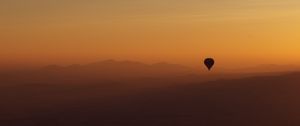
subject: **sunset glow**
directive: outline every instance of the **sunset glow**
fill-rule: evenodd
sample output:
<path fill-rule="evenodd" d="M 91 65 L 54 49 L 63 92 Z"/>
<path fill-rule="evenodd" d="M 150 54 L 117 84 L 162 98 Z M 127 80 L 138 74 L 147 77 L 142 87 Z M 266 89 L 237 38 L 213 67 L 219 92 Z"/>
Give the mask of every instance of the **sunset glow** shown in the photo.
<path fill-rule="evenodd" d="M 300 64 L 300 0 L 294 0 L 186 0 L 182 1 L 166 0 L 58 0 L 0 0 L 0 65 L 36 65 L 59 64 L 87 63 L 107 59 L 133 60 L 151 63 L 163 61 L 195 66 L 205 57 L 210 56 L 216 57 L 219 66 L 228 67 L 230 63 L 238 66 L 251 66 L 261 64 Z"/>

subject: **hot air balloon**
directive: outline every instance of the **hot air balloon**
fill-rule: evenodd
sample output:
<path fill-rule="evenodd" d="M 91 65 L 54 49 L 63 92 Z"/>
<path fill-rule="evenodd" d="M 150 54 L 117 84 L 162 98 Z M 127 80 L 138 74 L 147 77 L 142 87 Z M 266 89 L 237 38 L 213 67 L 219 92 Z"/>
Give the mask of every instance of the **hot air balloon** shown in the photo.
<path fill-rule="evenodd" d="M 206 58 L 204 61 L 204 63 L 208 69 L 209 70 L 211 70 L 215 63 L 214 59 L 212 58 Z"/>

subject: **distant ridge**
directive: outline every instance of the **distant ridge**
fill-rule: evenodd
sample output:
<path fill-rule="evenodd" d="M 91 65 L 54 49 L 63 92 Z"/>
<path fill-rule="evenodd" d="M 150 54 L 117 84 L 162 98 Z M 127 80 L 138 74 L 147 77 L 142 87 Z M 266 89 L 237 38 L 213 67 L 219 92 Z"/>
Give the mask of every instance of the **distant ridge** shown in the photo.
<path fill-rule="evenodd" d="M 47 66 L 41 69 L 41 71 L 47 71 L 58 72 L 55 74 L 65 74 L 65 75 L 69 73 L 74 75 L 75 74 L 88 76 L 90 75 L 102 77 L 126 77 L 124 78 L 131 77 L 155 77 L 172 76 L 181 75 L 192 74 L 196 73 L 194 69 L 184 66 L 176 64 L 172 64 L 163 62 L 152 64 L 146 64 L 134 61 L 123 61 L 109 60 L 105 60 L 103 61 L 97 62 L 84 65 L 74 65 L 63 67 L 64 66 L 53 65 Z"/>
<path fill-rule="evenodd" d="M 189 67 L 177 64 L 173 64 L 165 62 L 160 62 L 152 64 L 147 64 L 135 61 L 131 61 L 127 60 L 123 61 L 111 60 L 103 60 L 105 61 L 96 62 L 83 65 L 76 64 L 68 65 L 70 66 L 66 66 L 54 65 L 56 64 L 46 66 L 41 69 L 62 69 L 66 68 L 83 67 L 96 67 L 111 66 L 120 67 L 118 66 L 123 66 L 144 67 L 150 67 L 154 68 L 158 67 L 163 68 L 163 67 L 170 68 L 176 68 L 187 69 L 191 69 Z"/>
<path fill-rule="evenodd" d="M 295 65 L 284 65 L 268 64 L 262 64 L 264 65 L 260 65 L 252 67 L 237 69 L 231 70 L 234 72 L 249 73 L 266 72 L 289 72 L 300 71 L 300 67 Z"/>

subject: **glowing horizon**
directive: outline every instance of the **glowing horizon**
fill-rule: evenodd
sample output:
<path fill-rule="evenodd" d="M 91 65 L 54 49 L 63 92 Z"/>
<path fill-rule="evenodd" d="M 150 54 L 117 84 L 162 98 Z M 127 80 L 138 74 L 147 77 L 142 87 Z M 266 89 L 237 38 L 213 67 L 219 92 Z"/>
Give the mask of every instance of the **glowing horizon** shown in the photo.
<path fill-rule="evenodd" d="M 214 57 L 221 67 L 229 67 L 229 63 L 235 66 L 252 66 L 260 64 L 300 64 L 299 40 L 300 26 L 300 0 L 288 0 L 284 1 L 276 0 L 226 0 L 187 0 L 183 1 L 165 0 L 94 0 L 87 1 L 75 0 L 62 0 L 58 1 L 48 0 L 29 0 L 25 1 L 17 0 L 1 0 L 0 5 L 0 53 L 0 65 L 13 64 L 61 64 L 86 63 L 107 59 L 132 60 L 150 63 L 163 61 L 188 65 L 192 66 L 200 62 L 206 57 Z"/>

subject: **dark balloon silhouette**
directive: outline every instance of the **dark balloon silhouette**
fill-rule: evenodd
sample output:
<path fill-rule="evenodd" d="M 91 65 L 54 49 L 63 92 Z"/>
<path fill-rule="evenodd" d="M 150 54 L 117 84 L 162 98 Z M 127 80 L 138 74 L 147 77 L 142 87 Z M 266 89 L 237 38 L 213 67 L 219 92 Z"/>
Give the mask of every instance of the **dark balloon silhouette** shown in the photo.
<path fill-rule="evenodd" d="M 204 61 L 204 63 L 208 69 L 209 70 L 211 70 L 215 63 L 214 59 L 212 58 L 206 58 Z"/>

